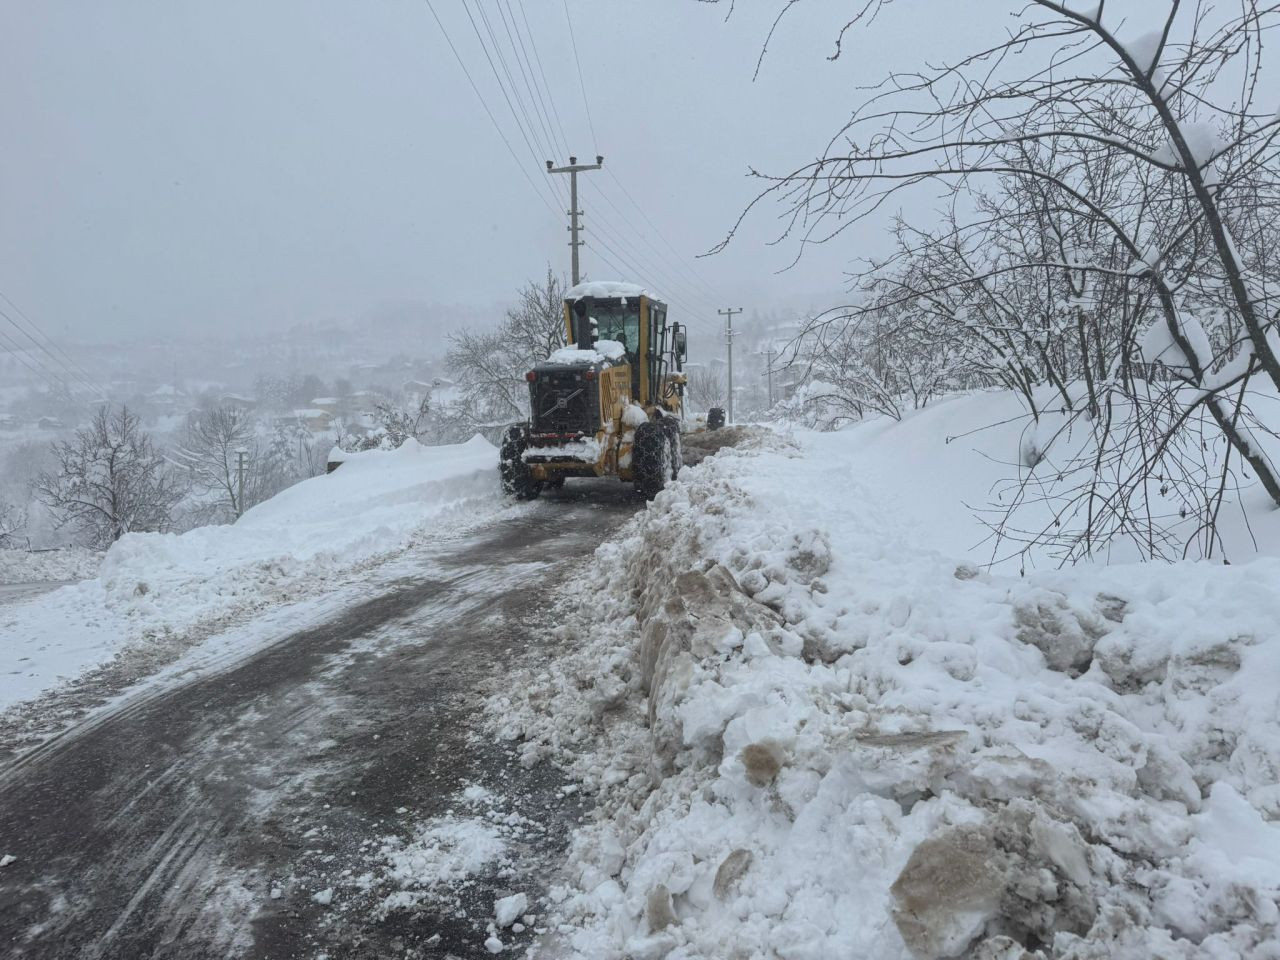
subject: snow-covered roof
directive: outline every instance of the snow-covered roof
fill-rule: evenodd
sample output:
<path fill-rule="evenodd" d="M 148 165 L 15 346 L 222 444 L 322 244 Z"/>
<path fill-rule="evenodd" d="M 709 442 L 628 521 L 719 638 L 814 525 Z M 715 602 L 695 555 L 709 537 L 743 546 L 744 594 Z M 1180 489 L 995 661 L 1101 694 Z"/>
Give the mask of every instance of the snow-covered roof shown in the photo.
<path fill-rule="evenodd" d="M 316 408 L 294 409 L 293 414 L 296 418 L 305 419 L 327 417 L 332 416 L 330 412 Z"/>
<path fill-rule="evenodd" d="M 336 405 L 340 402 L 338 398 L 334 397 L 321 397 L 317 398 L 314 398 L 310 401 L 313 406 Z"/>
<path fill-rule="evenodd" d="M 577 300 L 585 297 L 598 298 L 628 298 L 646 295 L 653 299 L 661 299 L 640 285 L 621 281 L 589 281 L 573 287 L 565 294 L 567 300 Z"/>

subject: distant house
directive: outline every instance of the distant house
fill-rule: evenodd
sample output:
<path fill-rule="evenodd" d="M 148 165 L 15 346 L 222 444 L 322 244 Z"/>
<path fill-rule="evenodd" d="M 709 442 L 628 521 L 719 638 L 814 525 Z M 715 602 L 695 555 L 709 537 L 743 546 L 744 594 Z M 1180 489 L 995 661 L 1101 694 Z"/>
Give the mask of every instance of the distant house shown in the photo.
<path fill-rule="evenodd" d="M 16 430 L 21 428 L 21 421 L 15 415 L 7 414 L 0 414 L 0 430 Z"/>
<path fill-rule="evenodd" d="M 335 397 L 320 397 L 318 398 L 313 398 L 310 402 L 311 407 L 325 411 L 331 414 L 336 414 L 341 406 L 341 402 L 339 398 Z"/>
<path fill-rule="evenodd" d="M 311 431 L 324 431 L 331 428 L 334 417 L 330 412 L 319 408 L 304 408 L 294 410 L 293 415 L 296 421 Z"/>
<path fill-rule="evenodd" d="M 60 430 L 65 428 L 65 424 L 60 418 L 49 416 L 41 416 L 38 421 L 38 428 L 48 430 Z"/>
<path fill-rule="evenodd" d="M 256 399 L 236 394 L 225 394 L 219 398 L 219 406 L 245 411 L 253 410 L 257 404 Z"/>

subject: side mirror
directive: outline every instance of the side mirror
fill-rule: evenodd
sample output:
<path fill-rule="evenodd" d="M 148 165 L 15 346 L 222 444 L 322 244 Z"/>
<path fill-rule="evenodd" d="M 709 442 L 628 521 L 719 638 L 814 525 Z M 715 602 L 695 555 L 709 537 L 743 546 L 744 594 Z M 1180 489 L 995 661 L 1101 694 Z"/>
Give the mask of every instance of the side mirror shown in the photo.
<path fill-rule="evenodd" d="M 685 328 L 677 325 L 673 331 L 673 351 L 675 355 L 677 370 L 681 370 L 687 353 L 687 337 Z"/>

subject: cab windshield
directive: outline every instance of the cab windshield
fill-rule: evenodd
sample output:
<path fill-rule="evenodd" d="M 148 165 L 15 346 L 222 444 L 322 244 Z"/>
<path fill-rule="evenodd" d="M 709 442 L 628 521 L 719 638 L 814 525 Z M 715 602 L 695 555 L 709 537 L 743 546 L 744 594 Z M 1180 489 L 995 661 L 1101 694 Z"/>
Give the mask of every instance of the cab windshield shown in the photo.
<path fill-rule="evenodd" d="M 596 320 L 596 335 L 598 339 L 619 341 L 629 356 L 634 357 L 638 351 L 640 327 L 640 298 L 629 298 L 624 302 L 620 299 L 604 299 L 584 298 L 587 309 L 586 316 Z M 577 328 L 578 313 L 571 311 L 575 323 L 574 336 L 575 343 L 580 340 L 580 332 Z"/>

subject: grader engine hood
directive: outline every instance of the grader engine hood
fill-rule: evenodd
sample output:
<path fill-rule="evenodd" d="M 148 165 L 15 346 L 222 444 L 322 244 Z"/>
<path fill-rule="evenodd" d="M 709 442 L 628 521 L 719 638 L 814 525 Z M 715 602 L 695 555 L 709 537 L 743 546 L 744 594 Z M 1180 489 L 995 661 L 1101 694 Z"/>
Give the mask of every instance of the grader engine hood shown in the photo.
<path fill-rule="evenodd" d="M 599 378 L 600 365 L 595 363 L 569 363 L 540 363 L 529 375 L 531 410 L 531 434 L 540 440 L 566 441 L 586 436 L 594 436 L 600 425 Z"/>

